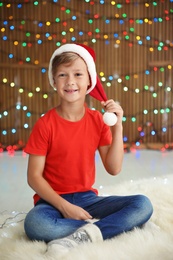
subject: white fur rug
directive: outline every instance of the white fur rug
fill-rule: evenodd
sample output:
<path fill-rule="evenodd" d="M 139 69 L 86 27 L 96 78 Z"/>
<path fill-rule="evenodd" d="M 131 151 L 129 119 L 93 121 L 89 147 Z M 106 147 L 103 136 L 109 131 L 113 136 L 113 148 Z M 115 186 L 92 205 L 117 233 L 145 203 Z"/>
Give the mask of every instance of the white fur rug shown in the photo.
<path fill-rule="evenodd" d="M 142 229 L 134 229 L 133 231 L 119 235 L 113 239 L 97 243 L 86 244 L 73 249 L 66 255 L 65 255 L 60 258 L 53 253 L 45 255 L 46 245 L 44 242 L 33 242 L 28 240 L 24 233 L 23 226 L 23 221 L 25 214 L 14 212 L 10 214 L 3 212 L 0 215 L 0 260 L 44 260 L 48 259 L 53 260 L 74 260 L 123 260 L 173 260 L 173 174 L 165 177 L 141 179 L 137 181 L 126 182 L 110 187 L 104 187 L 104 194 L 108 195 L 115 194 L 125 195 L 130 194 L 135 194 L 139 193 L 147 195 L 151 200 L 154 207 L 154 212 L 149 222 Z"/>

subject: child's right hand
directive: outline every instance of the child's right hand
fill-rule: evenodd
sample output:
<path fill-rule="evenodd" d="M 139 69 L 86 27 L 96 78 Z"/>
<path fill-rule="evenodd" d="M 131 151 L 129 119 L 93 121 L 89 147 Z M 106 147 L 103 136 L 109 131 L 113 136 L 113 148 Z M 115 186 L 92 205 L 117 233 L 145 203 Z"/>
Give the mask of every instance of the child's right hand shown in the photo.
<path fill-rule="evenodd" d="M 82 208 L 78 206 L 72 204 L 66 201 L 65 201 L 61 210 L 62 215 L 66 218 L 69 218 L 77 220 L 83 220 L 92 219 L 92 216 L 86 211 Z"/>

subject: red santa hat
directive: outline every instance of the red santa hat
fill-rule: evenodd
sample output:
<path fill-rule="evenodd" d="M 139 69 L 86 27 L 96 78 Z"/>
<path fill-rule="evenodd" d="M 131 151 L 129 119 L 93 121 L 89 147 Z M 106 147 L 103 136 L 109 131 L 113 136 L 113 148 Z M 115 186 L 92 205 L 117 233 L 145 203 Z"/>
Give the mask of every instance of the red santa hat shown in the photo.
<path fill-rule="evenodd" d="M 94 50 L 90 47 L 86 45 L 80 44 L 75 44 L 71 43 L 73 44 L 65 44 L 55 50 L 50 60 L 48 72 L 49 81 L 51 86 L 54 87 L 54 82 L 52 72 L 52 63 L 54 58 L 59 55 L 65 52 L 73 52 L 78 54 L 85 62 L 87 66 L 88 71 L 90 76 L 91 84 L 86 94 L 89 94 L 95 98 L 100 101 L 106 101 L 107 99 L 106 94 L 100 81 L 97 75 L 96 70 L 95 62 L 96 58 Z"/>

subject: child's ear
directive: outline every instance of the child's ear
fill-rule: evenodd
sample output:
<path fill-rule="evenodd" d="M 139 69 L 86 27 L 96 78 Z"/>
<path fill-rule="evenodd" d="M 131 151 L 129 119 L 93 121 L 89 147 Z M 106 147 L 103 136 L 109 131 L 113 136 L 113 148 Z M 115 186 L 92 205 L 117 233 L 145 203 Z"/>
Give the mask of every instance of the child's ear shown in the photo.
<path fill-rule="evenodd" d="M 87 88 L 88 90 L 91 86 L 91 80 L 89 76 L 89 80 L 87 86 L 89 87 Z"/>
<path fill-rule="evenodd" d="M 91 87 L 91 83 L 92 85 L 90 74 L 89 76 L 88 89 Z"/>
<path fill-rule="evenodd" d="M 53 79 L 53 84 L 55 88 L 56 83 L 54 77 Z"/>
<path fill-rule="evenodd" d="M 87 89 L 87 90 L 90 89 L 91 85 L 92 84 L 88 84 Z"/>

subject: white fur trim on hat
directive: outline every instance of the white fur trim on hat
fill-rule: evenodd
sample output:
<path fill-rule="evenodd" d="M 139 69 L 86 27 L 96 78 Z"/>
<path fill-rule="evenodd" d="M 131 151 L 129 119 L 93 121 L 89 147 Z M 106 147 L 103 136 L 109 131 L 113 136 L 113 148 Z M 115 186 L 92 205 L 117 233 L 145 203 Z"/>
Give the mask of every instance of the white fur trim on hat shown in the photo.
<path fill-rule="evenodd" d="M 50 84 L 54 89 L 54 81 L 52 73 L 52 62 L 55 57 L 56 56 L 61 54 L 65 52 L 73 52 L 78 54 L 85 62 L 87 66 L 88 70 L 91 80 L 91 85 L 86 94 L 90 93 L 94 88 L 96 86 L 97 80 L 97 76 L 95 64 L 94 60 L 91 54 L 83 47 L 79 45 L 75 44 L 67 44 L 63 45 L 54 51 L 54 52 L 50 60 L 48 71 L 48 76 Z"/>

